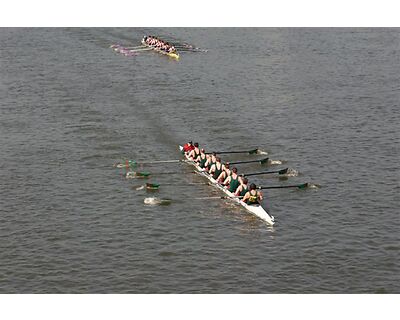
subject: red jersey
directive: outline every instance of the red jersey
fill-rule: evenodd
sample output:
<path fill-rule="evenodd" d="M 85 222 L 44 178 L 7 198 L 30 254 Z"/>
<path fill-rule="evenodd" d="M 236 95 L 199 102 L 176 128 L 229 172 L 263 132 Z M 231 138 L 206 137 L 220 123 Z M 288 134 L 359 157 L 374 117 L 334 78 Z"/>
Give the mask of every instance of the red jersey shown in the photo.
<path fill-rule="evenodd" d="M 192 145 L 188 145 L 190 144 L 186 143 L 183 148 L 184 152 L 188 152 L 193 150 L 195 147 Z"/>

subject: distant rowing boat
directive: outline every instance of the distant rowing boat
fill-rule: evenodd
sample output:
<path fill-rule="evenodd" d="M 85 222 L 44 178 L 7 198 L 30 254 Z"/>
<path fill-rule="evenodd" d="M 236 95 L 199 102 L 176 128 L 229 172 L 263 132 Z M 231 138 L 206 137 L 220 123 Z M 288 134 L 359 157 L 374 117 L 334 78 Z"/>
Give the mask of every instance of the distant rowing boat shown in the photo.
<path fill-rule="evenodd" d="M 169 56 L 169 57 L 174 59 L 179 60 L 180 55 L 176 51 L 171 53 L 163 50 L 161 50 L 153 46 L 147 44 L 143 38 L 141 42 L 143 46 L 145 46 L 150 48 L 162 54 Z"/>
<path fill-rule="evenodd" d="M 274 223 L 274 217 L 269 215 L 267 211 L 260 205 L 248 205 L 222 186 L 211 176 L 207 173 L 193 161 L 188 158 L 185 153 L 186 162 L 185 162 L 195 167 L 197 173 L 202 176 L 208 179 L 211 183 L 214 186 L 226 194 L 228 199 L 235 203 L 240 205 L 246 209 L 246 210 L 260 218 L 272 226 Z M 179 145 L 179 148 L 182 152 L 183 147 Z"/>

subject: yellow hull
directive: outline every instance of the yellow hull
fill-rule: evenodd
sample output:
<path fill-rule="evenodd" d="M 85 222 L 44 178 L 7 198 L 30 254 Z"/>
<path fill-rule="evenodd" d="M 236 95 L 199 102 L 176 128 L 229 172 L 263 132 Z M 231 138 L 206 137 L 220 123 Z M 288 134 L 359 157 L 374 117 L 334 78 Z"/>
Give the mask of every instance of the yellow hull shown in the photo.
<path fill-rule="evenodd" d="M 162 50 L 156 48 L 149 45 L 148 45 L 143 39 L 141 43 L 143 44 L 143 45 L 153 49 L 153 50 L 158 52 L 164 55 L 168 55 L 167 56 L 176 60 L 179 60 L 179 56 L 180 57 L 178 53 L 177 52 L 173 53 L 169 53 Z"/>

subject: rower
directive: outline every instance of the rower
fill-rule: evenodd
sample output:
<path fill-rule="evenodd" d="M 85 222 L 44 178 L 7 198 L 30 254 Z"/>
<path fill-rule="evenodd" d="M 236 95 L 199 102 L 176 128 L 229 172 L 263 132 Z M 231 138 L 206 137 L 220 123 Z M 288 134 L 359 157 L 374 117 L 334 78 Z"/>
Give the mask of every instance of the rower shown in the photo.
<path fill-rule="evenodd" d="M 210 157 L 209 155 L 205 164 L 205 168 L 208 172 L 211 168 L 213 164 L 214 165 L 216 162 L 216 154 L 217 153 L 213 152 Z"/>
<path fill-rule="evenodd" d="M 205 165 L 207 161 L 207 154 L 206 156 L 205 151 L 202 147 L 202 149 L 200 149 L 200 154 L 195 160 L 198 164 L 200 167 L 204 169 L 205 167 Z"/>
<path fill-rule="evenodd" d="M 192 160 L 196 160 L 197 158 L 200 154 L 199 144 L 196 142 L 195 141 L 193 150 L 190 151 L 188 157 Z"/>
<path fill-rule="evenodd" d="M 223 183 L 231 174 L 231 169 L 230 171 L 229 163 L 225 163 L 227 164 L 223 164 L 222 171 L 220 175 L 217 180 L 219 183 Z"/>
<path fill-rule="evenodd" d="M 237 174 L 237 168 L 235 167 L 233 167 L 231 171 L 232 171 L 232 174 L 226 178 L 223 184 L 225 185 L 225 186 L 229 191 L 229 192 L 233 193 L 236 191 L 240 184 L 239 177 Z"/>
<path fill-rule="evenodd" d="M 253 182 L 250 186 L 250 190 L 246 193 L 242 200 L 244 202 L 249 205 L 253 205 L 260 204 L 260 203 L 263 199 L 261 192 L 257 191 L 257 188 L 255 184 Z"/>
<path fill-rule="evenodd" d="M 239 180 L 240 184 L 235 193 L 235 197 L 236 196 L 244 197 L 245 195 L 248 191 L 248 179 L 246 177 L 240 176 L 239 175 Z"/>
<path fill-rule="evenodd" d="M 210 168 L 209 173 L 213 178 L 213 179 L 217 180 L 220 175 L 222 171 L 222 165 L 220 157 L 216 157 L 216 161 Z"/>

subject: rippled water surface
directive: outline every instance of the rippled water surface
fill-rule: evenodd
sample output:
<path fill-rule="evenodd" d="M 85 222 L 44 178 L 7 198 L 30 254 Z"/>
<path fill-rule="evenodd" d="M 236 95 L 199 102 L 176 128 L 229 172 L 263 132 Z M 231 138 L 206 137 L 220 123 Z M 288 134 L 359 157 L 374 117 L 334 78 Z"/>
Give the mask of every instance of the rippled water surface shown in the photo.
<path fill-rule="evenodd" d="M 0 34 L 0 289 L 2 293 L 400 293 L 399 151 L 400 29 L 28 29 L 3 29 Z M 200 200 L 194 198 L 221 195 L 183 163 L 142 166 L 153 174 L 149 181 L 162 184 L 159 192 L 151 194 L 135 188 L 144 184 L 143 180 L 123 178 L 124 170 L 113 168 L 113 164 L 121 159 L 150 160 L 180 159 L 177 146 L 189 139 L 197 140 L 208 150 L 246 149 L 256 146 L 268 152 L 271 159 L 283 160 L 285 164 L 273 168 L 291 167 L 299 171 L 299 176 L 284 181 L 272 176 L 255 176 L 252 181 L 265 185 L 313 182 L 322 188 L 305 190 L 282 189 L 264 190 L 264 207 L 276 217 L 277 223 L 271 228 L 239 207 L 220 199 Z M 135 57 L 125 57 L 108 48 L 112 43 L 136 46 L 145 33 L 178 39 L 210 50 L 206 53 L 182 53 L 178 62 L 154 52 L 143 52 Z M 145 206 L 143 200 L 150 196 L 173 199 L 169 206 Z M 247 164 L 239 167 L 240 172 L 260 171 L 259 164 Z M 251 159 L 255 156 L 225 155 L 222 160 Z"/>

